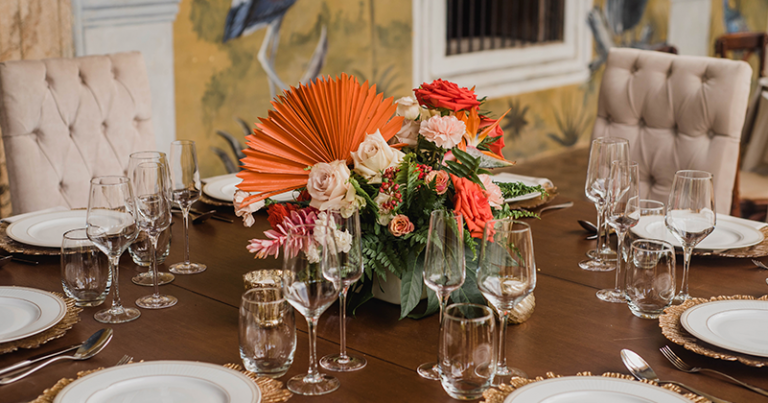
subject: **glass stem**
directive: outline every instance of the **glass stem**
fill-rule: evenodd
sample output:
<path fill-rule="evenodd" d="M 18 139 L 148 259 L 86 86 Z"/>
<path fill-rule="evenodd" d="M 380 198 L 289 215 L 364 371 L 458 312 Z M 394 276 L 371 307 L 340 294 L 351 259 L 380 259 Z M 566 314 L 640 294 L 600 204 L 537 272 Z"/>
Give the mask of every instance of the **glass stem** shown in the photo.
<path fill-rule="evenodd" d="M 121 301 L 118 285 L 119 271 L 119 263 L 120 255 L 116 256 L 110 256 L 109 259 L 110 268 L 112 275 L 113 298 L 111 310 L 117 312 L 123 311 L 123 307 Z"/>
<path fill-rule="evenodd" d="M 606 249 L 608 248 L 607 243 L 607 235 L 605 215 L 606 209 L 606 204 L 595 204 L 597 211 L 597 246 L 596 251 L 598 252 L 598 256 Z"/>
<path fill-rule="evenodd" d="M 316 351 L 316 327 L 318 323 L 318 317 L 314 317 L 312 318 L 307 318 L 309 342 L 309 366 L 307 375 L 304 377 L 304 381 L 308 383 L 317 383 L 321 381 L 321 375 L 318 370 L 318 365 Z"/>
<path fill-rule="evenodd" d="M 154 297 L 157 298 L 159 297 L 159 279 L 157 267 L 157 262 L 156 251 L 158 240 L 159 234 L 154 235 L 149 235 L 149 250 L 151 265 L 151 269 L 153 274 L 154 292 Z"/>
<path fill-rule="evenodd" d="M 616 270 L 615 289 L 619 292 L 622 297 L 624 297 L 626 293 L 626 276 L 624 270 L 624 242 L 627 232 L 625 229 L 618 229 L 616 230 L 618 242 L 617 245 L 617 254 L 618 252 Z"/>
<path fill-rule="evenodd" d="M 350 285 L 343 285 L 339 295 L 340 319 L 340 361 L 344 362 L 349 361 L 346 350 L 346 299 L 347 295 Z"/>
<path fill-rule="evenodd" d="M 444 312 L 447 305 L 449 294 L 445 295 L 438 294 L 439 302 L 439 332 L 438 347 L 437 358 L 436 362 L 439 368 L 440 360 L 440 353 L 442 346 L 442 340 L 444 316 Z"/>
<path fill-rule="evenodd" d="M 499 337 L 497 365 L 497 373 L 500 369 L 504 370 L 507 368 L 506 347 L 506 333 L 508 321 L 508 317 L 511 311 L 508 310 L 500 310 L 499 313 L 500 320 Z"/>
<path fill-rule="evenodd" d="M 184 246 L 185 244 L 184 261 L 186 266 L 190 266 L 190 253 L 188 229 L 189 227 L 189 214 L 191 205 L 185 205 L 181 207 L 183 218 L 183 228 L 185 240 Z"/>
<path fill-rule="evenodd" d="M 689 296 L 688 292 L 689 284 L 688 280 L 690 263 L 692 255 L 693 245 L 683 244 L 684 259 L 683 276 L 680 288 L 678 295 L 683 296 Z"/>

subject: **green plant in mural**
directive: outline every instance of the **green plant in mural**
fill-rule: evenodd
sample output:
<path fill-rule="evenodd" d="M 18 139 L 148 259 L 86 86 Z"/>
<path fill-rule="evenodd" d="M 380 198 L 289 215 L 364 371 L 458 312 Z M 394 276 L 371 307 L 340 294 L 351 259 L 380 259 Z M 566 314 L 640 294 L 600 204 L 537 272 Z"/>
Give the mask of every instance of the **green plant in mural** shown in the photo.
<path fill-rule="evenodd" d="M 563 102 L 561 109 L 562 115 L 557 110 L 554 114 L 556 123 L 559 129 L 560 135 L 553 133 L 548 133 L 549 137 L 560 145 L 567 147 L 575 145 L 581 136 L 587 129 L 590 126 L 591 120 L 590 116 L 582 109 L 570 102 Z"/>
<path fill-rule="evenodd" d="M 510 100 L 508 103 L 509 107 L 509 111 L 503 121 L 502 128 L 507 135 L 507 137 L 513 140 L 519 138 L 522 130 L 528 123 L 526 119 L 526 114 L 529 109 L 528 105 L 522 107 L 520 100 Z"/>
<path fill-rule="evenodd" d="M 384 68 L 380 74 L 378 69 L 374 71 L 372 79 L 367 78 L 364 73 L 359 70 L 355 69 L 352 70 L 352 74 L 356 76 L 361 82 L 367 81 L 371 84 L 375 84 L 378 92 L 383 93 L 385 97 L 395 96 L 393 97 L 398 98 L 400 93 L 404 92 L 402 84 L 397 82 L 398 78 L 398 74 L 395 73 L 395 65 L 391 65 Z"/>

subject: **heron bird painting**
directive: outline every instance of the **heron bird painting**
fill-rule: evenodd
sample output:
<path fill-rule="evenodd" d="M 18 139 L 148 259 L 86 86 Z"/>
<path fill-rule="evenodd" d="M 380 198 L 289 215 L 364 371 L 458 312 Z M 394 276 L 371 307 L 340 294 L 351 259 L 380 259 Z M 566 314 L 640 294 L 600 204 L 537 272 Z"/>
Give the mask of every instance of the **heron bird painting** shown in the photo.
<path fill-rule="evenodd" d="M 296 2 L 296 0 L 232 0 L 232 4 L 226 19 L 223 43 L 247 35 L 266 27 L 266 33 L 258 52 L 257 57 L 268 78 L 270 97 L 274 98 L 277 91 L 282 91 L 288 88 L 275 70 L 275 59 L 279 42 L 279 36 L 281 24 L 286 13 Z M 299 82 L 306 83 L 318 76 L 325 61 L 328 45 L 325 25 L 321 31 L 321 35 L 307 69 Z"/>

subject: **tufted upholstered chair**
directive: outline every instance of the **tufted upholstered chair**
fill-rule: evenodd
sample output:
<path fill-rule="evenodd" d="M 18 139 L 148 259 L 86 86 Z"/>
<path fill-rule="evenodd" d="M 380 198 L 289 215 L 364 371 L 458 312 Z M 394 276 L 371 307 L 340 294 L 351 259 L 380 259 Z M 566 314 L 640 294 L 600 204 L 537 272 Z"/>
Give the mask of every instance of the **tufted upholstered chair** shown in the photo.
<path fill-rule="evenodd" d="M 17 214 L 58 206 L 81 208 L 87 206 L 90 179 L 97 176 L 112 175 L 124 175 L 131 152 L 156 149 L 151 113 L 151 95 L 143 57 L 138 51 L 101 56 L 90 56 L 68 59 L 52 59 L 33 61 L 11 61 L 0 64 L 0 123 L 7 161 L 13 212 Z"/>
<path fill-rule="evenodd" d="M 640 164 L 640 197 L 667 202 L 675 172 L 684 169 L 704 170 L 713 173 L 716 201 L 716 212 L 726 214 L 730 212 L 739 155 L 739 145 L 750 89 L 751 69 L 746 62 L 701 57 L 679 56 L 664 53 L 625 48 L 615 48 L 610 51 L 600 89 L 597 116 L 592 137 L 614 136 L 625 138 L 630 142 L 630 157 Z"/>

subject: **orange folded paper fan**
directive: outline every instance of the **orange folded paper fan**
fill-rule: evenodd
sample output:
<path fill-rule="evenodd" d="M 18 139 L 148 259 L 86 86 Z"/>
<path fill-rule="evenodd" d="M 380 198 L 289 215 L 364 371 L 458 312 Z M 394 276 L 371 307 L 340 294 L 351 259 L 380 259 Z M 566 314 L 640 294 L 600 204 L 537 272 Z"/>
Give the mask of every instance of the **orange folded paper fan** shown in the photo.
<path fill-rule="evenodd" d="M 369 86 L 368 82 L 360 84 L 356 77 L 343 74 L 335 79 L 330 77 L 318 78 L 309 84 L 292 87 L 272 102 L 274 110 L 269 111 L 267 118 L 260 118 L 252 135 L 246 137 L 247 147 L 244 151 L 246 157 L 241 160 L 245 169 L 236 175 L 244 180 L 237 187 L 242 190 L 253 194 L 243 202 L 249 204 L 288 191 L 306 186 L 309 175 L 307 168 L 319 162 L 331 162 L 337 160 L 346 160 L 349 165 L 352 161 L 351 152 L 356 151 L 367 135 L 379 130 L 386 141 L 396 134 L 402 125 L 402 117 L 393 117 L 396 107 L 392 97 L 385 99 L 383 94 L 377 94 L 375 85 Z"/>

